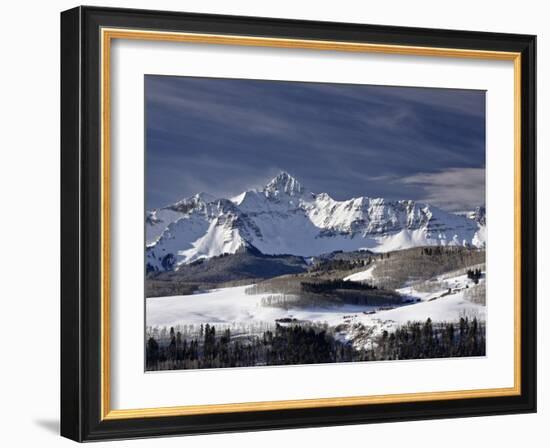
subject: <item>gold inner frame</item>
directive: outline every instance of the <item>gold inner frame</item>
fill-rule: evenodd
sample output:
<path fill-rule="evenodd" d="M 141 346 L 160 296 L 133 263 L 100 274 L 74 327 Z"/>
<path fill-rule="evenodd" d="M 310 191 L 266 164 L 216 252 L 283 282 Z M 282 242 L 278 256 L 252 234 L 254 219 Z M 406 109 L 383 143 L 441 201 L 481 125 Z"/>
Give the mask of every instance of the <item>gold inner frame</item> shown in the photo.
<path fill-rule="evenodd" d="M 101 366 L 101 419 L 106 420 L 151 417 L 160 417 L 270 410 L 303 409 L 308 408 L 425 401 L 510 396 L 521 394 L 521 239 L 521 53 L 460 49 L 311 40 L 169 32 L 163 32 L 128 29 L 102 28 L 101 33 L 101 234 Z M 128 409 L 111 409 L 110 368 L 110 155 L 111 148 L 110 135 L 110 52 L 112 39 L 120 39 L 193 43 L 321 50 L 407 55 L 499 60 L 513 61 L 514 65 L 514 360 L 514 387 L 502 388 L 360 396 L 236 403 Z"/>

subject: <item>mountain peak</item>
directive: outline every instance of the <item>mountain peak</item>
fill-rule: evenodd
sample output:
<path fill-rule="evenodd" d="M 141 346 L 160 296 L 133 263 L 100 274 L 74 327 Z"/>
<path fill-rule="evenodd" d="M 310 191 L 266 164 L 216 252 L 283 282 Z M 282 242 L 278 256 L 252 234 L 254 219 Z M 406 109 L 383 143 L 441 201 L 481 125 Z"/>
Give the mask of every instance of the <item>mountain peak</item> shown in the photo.
<path fill-rule="evenodd" d="M 288 172 L 283 171 L 274 178 L 264 187 L 264 191 L 268 197 L 277 196 L 284 193 L 290 196 L 296 196 L 302 194 L 304 191 L 304 189 L 300 183 L 292 176 Z"/>
<path fill-rule="evenodd" d="M 193 210 L 198 207 L 205 207 L 207 203 L 214 201 L 215 197 L 209 194 L 204 192 L 200 192 L 190 197 L 185 198 L 177 202 L 166 207 L 166 208 L 183 213 L 187 213 Z"/>

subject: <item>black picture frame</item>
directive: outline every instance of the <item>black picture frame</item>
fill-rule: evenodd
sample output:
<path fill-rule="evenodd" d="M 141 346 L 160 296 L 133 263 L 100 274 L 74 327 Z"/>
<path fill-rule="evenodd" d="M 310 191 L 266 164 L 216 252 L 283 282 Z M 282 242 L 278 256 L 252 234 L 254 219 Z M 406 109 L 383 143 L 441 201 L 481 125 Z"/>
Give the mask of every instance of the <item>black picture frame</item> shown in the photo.
<path fill-rule="evenodd" d="M 306 427 L 536 412 L 536 115 L 536 36 L 526 35 L 321 22 L 92 7 L 78 7 L 61 13 L 61 422 L 61 436 L 80 441 Z M 101 403 L 101 203 L 100 100 L 101 96 L 100 31 L 103 27 L 314 40 L 322 41 L 357 42 L 425 47 L 453 48 L 521 53 L 521 261 L 521 394 L 512 396 L 312 408 L 102 420 Z"/>

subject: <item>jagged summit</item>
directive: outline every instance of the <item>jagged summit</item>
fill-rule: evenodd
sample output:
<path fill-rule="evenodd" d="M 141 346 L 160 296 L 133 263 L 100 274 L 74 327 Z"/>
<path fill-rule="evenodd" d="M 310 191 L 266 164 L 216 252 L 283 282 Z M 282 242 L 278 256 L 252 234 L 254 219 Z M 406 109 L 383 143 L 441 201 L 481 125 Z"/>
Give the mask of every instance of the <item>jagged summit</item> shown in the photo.
<path fill-rule="evenodd" d="M 306 257 L 319 255 L 339 250 L 348 251 L 367 249 L 375 251 L 388 251 L 426 245 L 452 245 L 485 247 L 485 210 L 480 208 L 469 214 L 460 216 L 429 205 L 410 200 L 388 201 L 383 198 L 356 197 L 345 200 L 335 200 L 327 193 L 314 194 L 305 189 L 297 179 L 283 171 L 265 185 L 262 190 L 248 190 L 230 199 L 217 198 L 201 193 L 164 208 L 148 211 L 146 215 L 147 268 L 157 271 L 177 269 L 179 265 L 224 254 L 233 254 L 250 246 L 266 255 L 288 254 Z"/>
<path fill-rule="evenodd" d="M 305 190 L 298 180 L 285 171 L 282 171 L 265 186 L 263 190 L 268 197 L 277 197 L 284 193 L 292 197 L 297 196 L 303 194 Z"/>
<path fill-rule="evenodd" d="M 213 196 L 205 192 L 201 192 L 189 197 L 181 200 L 173 204 L 166 207 L 166 208 L 185 213 L 191 210 L 196 207 L 204 206 L 213 201 L 217 199 Z"/>

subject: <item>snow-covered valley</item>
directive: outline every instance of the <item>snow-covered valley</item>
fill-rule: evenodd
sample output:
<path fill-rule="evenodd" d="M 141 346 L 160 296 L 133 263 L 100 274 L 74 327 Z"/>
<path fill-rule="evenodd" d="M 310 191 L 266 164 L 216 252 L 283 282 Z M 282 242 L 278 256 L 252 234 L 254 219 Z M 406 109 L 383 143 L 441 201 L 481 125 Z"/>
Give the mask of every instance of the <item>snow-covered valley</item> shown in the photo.
<path fill-rule="evenodd" d="M 485 287 L 485 276 L 476 283 L 461 270 L 432 278 L 397 290 L 402 297 L 402 303 L 393 306 L 381 305 L 377 306 L 342 304 L 319 307 L 279 307 L 266 305 L 266 298 L 274 298 L 274 294 L 267 293 L 255 294 L 247 293 L 251 285 L 247 285 L 209 290 L 190 295 L 148 298 L 146 302 L 146 323 L 149 328 L 173 327 L 180 330 L 186 327 L 186 332 L 197 331 L 201 325 L 209 324 L 219 329 L 230 328 L 238 332 L 264 331 L 275 326 L 276 322 L 292 321 L 314 323 L 336 329 L 339 338 L 353 343 L 356 347 L 367 346 L 372 342 L 372 338 L 381 334 L 384 330 L 391 331 L 408 322 L 423 322 L 430 318 L 434 323 L 457 322 L 461 317 L 476 318 L 481 321 L 486 321 L 486 308 L 484 304 L 476 303 L 470 299 L 470 292 Z M 372 279 L 372 266 L 364 271 L 347 277 L 350 281 Z"/>

